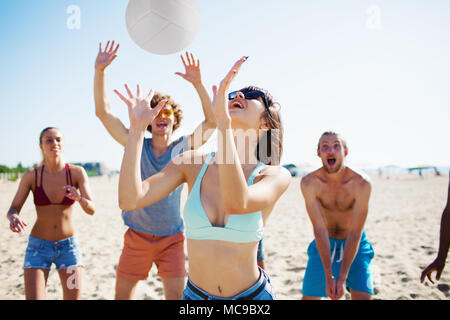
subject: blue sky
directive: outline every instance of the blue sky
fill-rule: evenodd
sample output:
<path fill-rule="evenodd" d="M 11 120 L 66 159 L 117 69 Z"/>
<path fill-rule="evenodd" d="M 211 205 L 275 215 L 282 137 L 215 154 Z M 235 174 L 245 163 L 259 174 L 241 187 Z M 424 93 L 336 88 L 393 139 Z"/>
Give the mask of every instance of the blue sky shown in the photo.
<path fill-rule="evenodd" d="M 201 29 L 187 49 L 200 58 L 204 83 L 208 89 L 219 82 L 236 59 L 244 55 L 251 56 L 232 85 L 232 89 L 252 84 L 267 88 L 281 104 L 285 132 L 283 162 L 321 165 L 315 153 L 318 138 L 323 131 L 333 129 L 344 134 L 350 149 L 348 164 L 360 167 L 374 167 L 388 165 L 413 166 L 426 164 L 444 166 L 450 165 L 450 132 L 448 128 L 450 116 L 450 1 L 385 0 L 381 1 L 349 0 L 272 1 L 264 0 L 198 0 L 202 13 Z M 1 0 L 0 5 L 0 102 L 0 164 L 15 166 L 20 160 L 26 167 L 41 160 L 37 137 L 43 128 L 50 125 L 60 127 L 65 136 L 65 159 L 70 162 L 102 161 L 111 169 L 119 169 L 124 149 L 112 139 L 95 116 L 93 94 L 94 63 L 99 41 L 116 40 L 121 44 L 118 57 L 107 70 L 107 86 L 113 110 L 128 126 L 126 107 L 113 93 L 113 89 L 122 89 L 125 82 L 134 87 L 139 82 L 145 90 L 152 88 L 172 95 L 183 107 L 185 120 L 175 136 L 191 133 L 198 124 L 201 114 L 200 102 L 192 86 L 173 73 L 184 70 L 178 54 L 162 56 L 151 54 L 139 48 L 128 35 L 125 23 L 125 11 L 129 0 Z M 66 11 L 71 4 L 80 7 L 81 29 L 69 30 L 65 24 L 70 16 Z"/>

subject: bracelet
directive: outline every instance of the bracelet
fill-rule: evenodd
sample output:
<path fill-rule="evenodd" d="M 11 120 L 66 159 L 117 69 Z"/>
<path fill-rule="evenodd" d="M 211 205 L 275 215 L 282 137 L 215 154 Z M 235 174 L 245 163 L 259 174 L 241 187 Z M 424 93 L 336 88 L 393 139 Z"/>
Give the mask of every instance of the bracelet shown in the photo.
<path fill-rule="evenodd" d="M 7 214 L 7 218 L 9 221 L 14 214 L 20 215 L 19 214 L 16 209 L 11 209 L 9 210 L 8 210 Z"/>

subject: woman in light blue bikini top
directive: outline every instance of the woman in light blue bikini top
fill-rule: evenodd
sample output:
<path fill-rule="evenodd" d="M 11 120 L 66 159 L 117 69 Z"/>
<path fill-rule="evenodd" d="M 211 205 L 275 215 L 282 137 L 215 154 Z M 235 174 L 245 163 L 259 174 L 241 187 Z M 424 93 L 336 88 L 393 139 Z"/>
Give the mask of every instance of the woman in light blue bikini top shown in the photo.
<path fill-rule="evenodd" d="M 218 150 L 205 158 L 199 151 L 188 151 L 175 158 L 160 172 L 141 182 L 140 156 L 146 128 L 161 110 L 164 104 L 151 109 L 149 105 L 150 93 L 147 98 L 135 97 L 129 92 L 130 98 L 118 95 L 128 105 L 130 120 L 130 128 L 119 178 L 119 206 L 124 210 L 135 210 L 152 204 L 165 197 L 183 183 L 188 183 L 191 191 L 184 208 L 184 218 L 186 229 L 189 269 L 188 287 L 192 285 L 215 297 L 228 298 L 236 297 L 257 285 L 266 276 L 258 268 L 256 259 L 258 243 L 263 234 L 263 214 L 265 219 L 290 184 L 290 173 L 279 165 L 282 146 L 282 129 L 279 111 L 271 97 L 265 90 L 255 87 L 248 87 L 228 94 L 229 85 L 246 58 L 244 57 L 237 62 L 218 87 L 213 88 L 214 97 L 212 108 L 216 118 Z M 201 186 L 203 179 L 204 196 L 208 196 L 211 221 L 227 221 L 223 227 L 212 225 L 200 197 Z M 240 129 L 255 134 L 245 137 L 245 148 L 237 148 Z M 207 170 L 214 156 L 217 175 Z M 253 169 L 247 180 L 243 170 L 251 166 Z M 193 158 L 203 161 L 202 167 L 192 164 Z M 234 159 L 232 163 L 224 163 L 218 159 Z M 247 159 L 247 163 L 241 163 L 240 159 Z M 255 184 L 255 178 L 260 176 Z"/>
<path fill-rule="evenodd" d="M 208 166 L 215 153 L 213 152 L 207 157 L 185 204 L 183 215 L 186 228 L 186 236 L 188 239 L 219 240 L 244 243 L 258 241 L 262 239 L 264 229 L 262 215 L 261 211 L 247 214 L 242 214 L 238 215 L 234 214 L 229 215 L 227 223 L 224 227 L 217 227 L 212 225 L 207 215 L 201 202 L 200 193 L 200 188 L 203 177 Z M 255 177 L 260 171 L 264 165 L 262 162 L 259 162 L 251 174 L 248 180 L 248 186 L 252 185 Z"/>

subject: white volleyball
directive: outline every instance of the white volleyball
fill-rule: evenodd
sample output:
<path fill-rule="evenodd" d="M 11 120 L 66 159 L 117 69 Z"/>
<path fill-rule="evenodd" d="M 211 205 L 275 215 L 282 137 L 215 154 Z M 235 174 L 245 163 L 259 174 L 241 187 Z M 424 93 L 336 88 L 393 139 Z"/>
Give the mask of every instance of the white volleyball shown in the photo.
<path fill-rule="evenodd" d="M 162 55 L 175 53 L 185 49 L 192 42 L 199 30 L 201 19 L 201 12 L 197 0 L 130 0 L 126 12 L 126 24 L 129 35 L 138 46 L 149 52 Z"/>

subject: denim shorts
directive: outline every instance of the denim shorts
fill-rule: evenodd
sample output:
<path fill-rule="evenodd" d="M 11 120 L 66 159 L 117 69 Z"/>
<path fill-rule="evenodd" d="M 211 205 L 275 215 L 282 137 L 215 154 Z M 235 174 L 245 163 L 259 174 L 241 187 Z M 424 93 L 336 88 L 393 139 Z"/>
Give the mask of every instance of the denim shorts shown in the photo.
<path fill-rule="evenodd" d="M 185 290 L 183 291 L 183 295 L 182 300 L 275 300 L 276 298 L 271 286 L 269 277 L 264 270 L 260 269 L 260 276 L 256 284 L 255 284 L 248 289 L 234 296 L 229 298 L 225 298 L 212 295 L 194 285 L 188 278 L 188 281 Z"/>
<path fill-rule="evenodd" d="M 82 254 L 77 236 L 73 236 L 73 237 L 58 241 L 49 241 L 32 237 L 30 235 L 28 245 L 26 251 L 23 269 L 27 268 L 50 269 L 53 262 L 55 265 L 57 270 L 78 266 L 83 266 L 82 261 Z"/>
<path fill-rule="evenodd" d="M 258 244 L 257 259 L 257 261 L 264 261 L 265 257 L 263 243 L 263 239 L 261 239 Z"/>
<path fill-rule="evenodd" d="M 372 246 L 368 240 L 365 232 L 363 232 L 357 253 L 350 267 L 346 283 L 346 287 L 349 291 L 354 290 L 368 293 L 374 295 L 373 286 L 373 279 L 371 262 L 374 256 L 374 251 Z M 309 257 L 303 281 L 303 286 L 302 293 L 304 296 L 317 297 L 326 297 L 326 280 L 323 265 L 317 247 L 315 240 L 309 245 L 307 253 Z M 330 238 L 330 245 L 333 275 L 336 280 L 339 274 L 344 253 L 345 239 L 336 239 Z"/>

